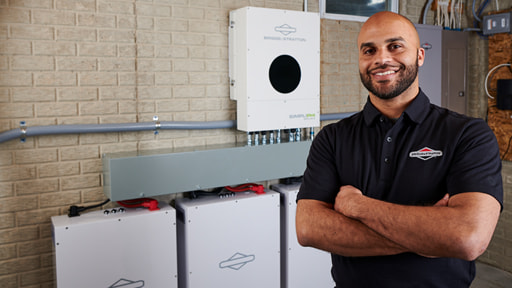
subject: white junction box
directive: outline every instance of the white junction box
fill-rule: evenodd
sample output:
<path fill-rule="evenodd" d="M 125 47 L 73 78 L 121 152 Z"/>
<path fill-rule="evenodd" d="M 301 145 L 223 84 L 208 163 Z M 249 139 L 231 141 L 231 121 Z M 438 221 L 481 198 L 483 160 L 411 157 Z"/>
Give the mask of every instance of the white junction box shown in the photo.
<path fill-rule="evenodd" d="M 300 183 L 296 184 L 280 184 L 272 185 L 272 189 L 279 192 L 281 196 L 281 283 L 281 288 L 298 288 L 321 287 L 336 287 L 330 272 L 332 265 L 330 253 L 314 248 L 301 246 L 297 241 L 295 225 L 296 205 L 296 199 L 300 187 Z"/>
<path fill-rule="evenodd" d="M 176 200 L 176 206 L 178 218 L 178 284 L 180 288 L 220 287 L 225 288 L 280 288 L 279 239 L 279 194 L 273 191 L 258 195 L 253 192 L 239 192 L 228 198 L 220 198 L 216 196 L 205 196 L 195 199 L 182 198 Z"/>
<path fill-rule="evenodd" d="M 248 132 L 311 127 L 318 127 L 320 123 L 320 18 L 319 13 L 251 7 L 245 7 L 230 12 L 229 43 L 229 56 L 230 98 L 237 101 L 237 129 Z"/>
<path fill-rule="evenodd" d="M 163 287 L 177 287 L 176 215 L 175 209 L 164 203 L 159 203 L 160 210 L 150 211 L 145 208 L 114 208 L 106 210 L 84 213 L 80 216 L 70 218 L 66 215 L 51 217 L 52 223 L 56 268 L 57 287 L 62 288 L 72 287 L 77 288 L 116 288 Z"/>

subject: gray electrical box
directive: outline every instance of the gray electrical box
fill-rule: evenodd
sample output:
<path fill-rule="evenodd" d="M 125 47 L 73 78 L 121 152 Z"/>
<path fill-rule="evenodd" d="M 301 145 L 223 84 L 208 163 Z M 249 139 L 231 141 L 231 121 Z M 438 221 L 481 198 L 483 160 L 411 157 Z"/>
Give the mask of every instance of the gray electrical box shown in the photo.
<path fill-rule="evenodd" d="M 425 51 L 425 61 L 423 66 L 419 68 L 419 83 L 421 88 L 429 98 L 432 103 L 462 114 L 466 114 L 467 92 L 467 46 L 468 32 L 449 30 L 445 30 L 439 26 L 419 24 L 415 24 L 417 30 L 420 38 L 420 45 Z"/>
<path fill-rule="evenodd" d="M 418 72 L 419 78 L 419 84 L 424 93 L 429 97 L 431 103 L 441 106 L 442 104 L 442 89 L 441 91 L 442 74 L 441 70 L 442 64 L 442 32 L 443 28 L 439 26 L 416 24 L 416 28 L 420 38 L 420 45 L 425 51 L 425 60 L 423 66 L 420 67 Z"/>
<path fill-rule="evenodd" d="M 116 201 L 146 197 L 150 197 L 210 188 L 291 177 L 301 176 L 306 168 L 306 161 L 311 143 L 311 141 L 300 141 L 298 142 L 287 142 L 269 145 L 249 146 L 233 144 L 211 145 L 207 146 L 170 149 L 166 150 L 137 152 L 123 152 L 103 155 L 103 167 L 104 193 L 112 201 Z"/>
<path fill-rule="evenodd" d="M 459 113 L 465 114 L 467 110 L 467 60 L 468 32 L 443 30 L 442 35 L 443 46 L 442 69 L 442 106 Z"/>

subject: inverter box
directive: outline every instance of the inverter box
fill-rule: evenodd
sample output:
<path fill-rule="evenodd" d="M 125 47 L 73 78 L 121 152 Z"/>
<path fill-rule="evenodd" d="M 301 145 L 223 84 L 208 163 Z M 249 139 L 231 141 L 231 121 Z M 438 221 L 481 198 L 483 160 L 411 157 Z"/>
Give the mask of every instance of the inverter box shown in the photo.
<path fill-rule="evenodd" d="M 177 287 L 176 216 L 175 209 L 165 203 L 159 203 L 160 210 L 150 211 L 145 208 L 114 208 L 98 211 L 88 212 L 76 217 L 68 217 L 67 215 L 55 216 L 51 218 L 53 230 L 57 288 L 114 288 L 163 287 Z"/>
<path fill-rule="evenodd" d="M 296 206 L 296 201 L 300 186 L 300 183 L 292 184 L 276 184 L 271 186 L 272 190 L 278 191 L 281 197 L 281 276 L 282 288 L 298 288 L 321 287 L 336 287 L 331 274 L 331 269 L 332 265 L 330 253 L 311 247 L 304 247 L 299 244 L 297 240 L 295 224 Z"/>
<path fill-rule="evenodd" d="M 217 196 L 204 196 L 194 199 L 183 198 L 175 200 L 178 218 L 178 287 L 183 288 L 215 287 L 230 288 L 280 288 L 280 269 L 279 194 L 273 191 L 266 191 L 265 195 L 252 192 L 237 192 L 233 197 L 221 198 Z"/>
<path fill-rule="evenodd" d="M 244 7 L 230 12 L 229 41 L 229 60 L 230 98 L 237 101 L 237 129 L 247 132 L 297 128 L 316 127 L 320 126 L 320 17 L 318 13 L 253 7 Z"/>

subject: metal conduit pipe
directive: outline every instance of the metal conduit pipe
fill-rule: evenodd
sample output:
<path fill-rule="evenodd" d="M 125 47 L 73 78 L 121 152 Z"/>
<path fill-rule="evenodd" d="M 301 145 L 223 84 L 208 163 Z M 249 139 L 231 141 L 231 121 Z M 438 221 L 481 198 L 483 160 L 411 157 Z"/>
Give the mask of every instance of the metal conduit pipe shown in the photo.
<path fill-rule="evenodd" d="M 207 121 L 203 122 L 195 121 L 186 121 L 152 122 L 130 123 L 98 124 L 59 125 L 55 125 L 27 127 L 19 128 L 0 133 L 0 143 L 6 142 L 15 139 L 23 139 L 26 137 L 48 135 L 73 134 L 96 133 L 129 132 L 143 131 L 174 130 L 192 130 L 221 129 L 232 128 L 236 127 L 236 121 L 232 120 L 226 120 L 222 121 Z M 340 113 L 324 114 L 319 117 L 321 121 L 341 119 L 348 117 L 356 112 L 351 112 L 347 113 Z"/>
<path fill-rule="evenodd" d="M 431 5 L 433 1 L 434 0 L 429 0 L 426 4 L 426 5 L 423 12 L 422 20 L 422 24 L 427 24 L 426 22 L 427 14 L 430 9 Z"/>

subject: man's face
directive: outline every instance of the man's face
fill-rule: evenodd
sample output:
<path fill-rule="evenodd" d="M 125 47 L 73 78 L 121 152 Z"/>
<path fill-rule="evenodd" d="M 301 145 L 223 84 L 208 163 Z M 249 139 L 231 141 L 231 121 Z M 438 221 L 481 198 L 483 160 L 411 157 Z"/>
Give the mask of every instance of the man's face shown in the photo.
<path fill-rule="evenodd" d="M 359 70 L 362 83 L 367 88 L 369 92 L 382 99 L 391 99 L 401 94 L 413 84 L 417 78 L 418 67 L 423 64 L 424 53 L 422 49 L 418 48 L 419 42 L 415 29 L 400 19 L 392 18 L 387 18 L 383 19 L 379 19 L 365 23 L 359 35 L 358 41 L 359 49 Z"/>
<path fill-rule="evenodd" d="M 376 96 L 382 99 L 391 99 L 403 93 L 413 83 L 417 76 L 419 65 L 417 60 L 415 63 L 407 65 L 403 63 L 399 63 L 395 66 L 384 64 L 367 71 L 363 74 L 360 70 L 360 78 L 365 88 Z M 392 77 L 381 77 L 380 74 L 385 74 L 387 73 L 391 73 L 395 75 Z M 375 78 L 371 77 L 376 74 Z"/>

